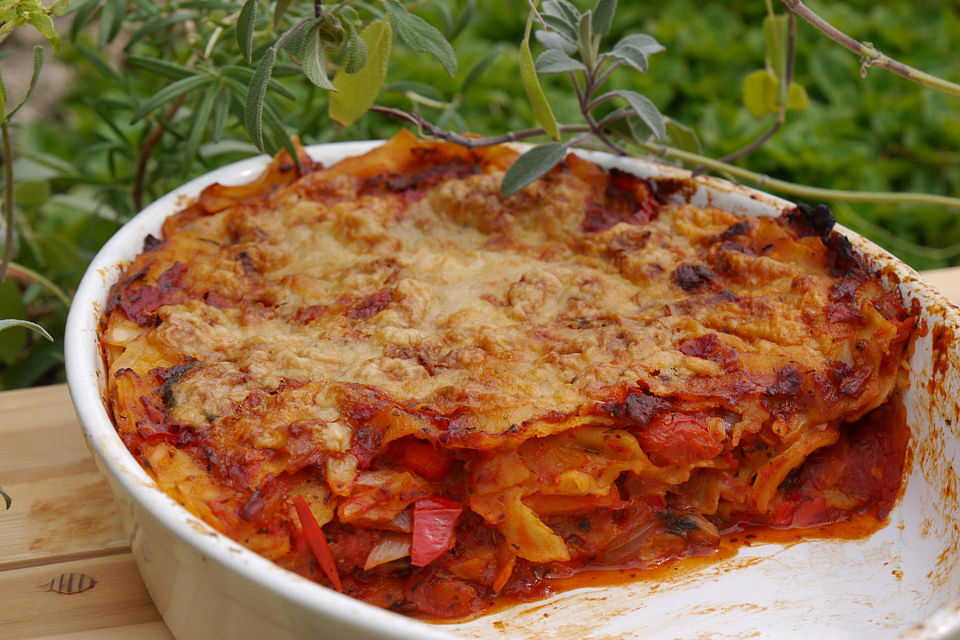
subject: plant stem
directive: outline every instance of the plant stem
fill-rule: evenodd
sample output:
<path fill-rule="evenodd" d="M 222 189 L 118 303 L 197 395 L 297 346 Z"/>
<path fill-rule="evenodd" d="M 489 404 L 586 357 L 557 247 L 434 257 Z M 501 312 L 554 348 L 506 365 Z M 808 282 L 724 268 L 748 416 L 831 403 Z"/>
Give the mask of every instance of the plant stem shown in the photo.
<path fill-rule="evenodd" d="M 720 172 L 725 172 L 735 177 L 778 192 L 814 200 L 879 203 L 884 204 L 912 204 L 934 206 L 960 210 L 960 198 L 912 192 L 877 192 L 828 189 L 801 185 L 777 179 L 711 158 L 663 145 L 638 141 L 634 143 L 649 153 L 699 165 Z"/>
<path fill-rule="evenodd" d="M 8 268 L 11 275 L 19 274 L 28 278 L 38 283 L 48 290 L 53 294 L 69 309 L 71 305 L 71 298 L 65 291 L 49 279 L 27 267 L 14 262 L 9 262 Z"/>
<path fill-rule="evenodd" d="M 788 51 L 784 73 L 784 77 L 781 81 L 779 100 L 779 107 L 776 119 L 772 127 L 765 133 L 748 145 L 719 159 L 723 162 L 732 162 L 753 152 L 772 138 L 785 123 L 789 96 L 789 89 L 794 71 L 795 57 L 796 23 L 795 15 L 788 11 Z"/>
<path fill-rule="evenodd" d="M 5 278 L 8 265 L 12 259 L 14 232 L 14 186 L 12 150 L 7 120 L 5 118 L 0 125 L 0 137 L 2 137 L 5 184 L 5 235 L 2 260 L 0 260 L 0 283 Z"/>
<path fill-rule="evenodd" d="M 858 55 L 862 61 L 861 76 L 865 77 L 869 67 L 879 66 L 919 84 L 956 96 L 960 96 L 960 85 L 922 71 L 893 59 L 879 51 L 870 42 L 860 42 L 839 30 L 810 9 L 800 0 L 780 0 L 787 10 L 800 16 L 810 24 L 836 42 Z"/>

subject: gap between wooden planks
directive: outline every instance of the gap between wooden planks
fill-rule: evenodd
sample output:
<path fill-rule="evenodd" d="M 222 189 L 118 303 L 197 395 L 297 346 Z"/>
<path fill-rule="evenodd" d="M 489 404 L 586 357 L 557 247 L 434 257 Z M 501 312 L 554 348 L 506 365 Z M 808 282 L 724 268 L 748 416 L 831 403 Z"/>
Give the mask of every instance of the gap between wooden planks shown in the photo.
<path fill-rule="evenodd" d="M 0 393 L 0 483 L 14 498 L 13 509 L 0 513 L 0 638 L 7 640 L 119 640 L 133 637 L 146 640 L 172 640 L 139 576 L 106 483 L 99 474 L 88 451 L 65 385 Z M 960 268 L 930 271 L 923 274 L 954 301 L 960 301 Z M 57 592 L 72 583 L 84 587 L 94 580 L 93 587 L 70 595 Z"/>

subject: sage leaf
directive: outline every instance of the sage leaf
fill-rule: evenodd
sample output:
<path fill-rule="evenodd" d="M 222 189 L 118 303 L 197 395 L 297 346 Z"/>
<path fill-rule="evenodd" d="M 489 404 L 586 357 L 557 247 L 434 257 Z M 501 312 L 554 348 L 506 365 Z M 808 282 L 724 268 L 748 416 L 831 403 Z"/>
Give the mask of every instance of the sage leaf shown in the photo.
<path fill-rule="evenodd" d="M 657 140 L 661 141 L 666 135 L 664 118 L 655 105 L 646 97 L 638 93 L 627 90 L 617 90 L 612 93 L 626 100 L 635 114 L 639 117 L 642 122 L 647 125 Z"/>
<path fill-rule="evenodd" d="M 569 55 L 576 52 L 576 46 L 571 42 L 555 31 L 548 31 L 540 29 L 535 32 L 535 38 L 545 47 L 549 49 L 558 49 Z"/>
<path fill-rule="evenodd" d="M 440 31 L 418 16 L 411 13 L 401 4 L 395 0 L 383 0 L 387 10 L 392 27 L 401 41 L 415 51 L 431 54 L 437 58 L 451 77 L 456 76 L 457 66 L 456 57 L 452 47 Z"/>
<path fill-rule="evenodd" d="M 0 319 L 0 331 L 16 326 L 25 327 L 44 337 L 53 343 L 54 339 L 42 326 L 35 323 L 23 320 L 15 319 Z"/>
<path fill-rule="evenodd" d="M 388 62 L 392 46 L 392 29 L 390 23 L 379 19 L 369 24 L 360 34 L 367 47 L 368 53 L 365 65 L 356 73 L 347 73 L 343 67 L 338 71 L 333 81 L 333 86 L 339 91 L 330 96 L 329 105 L 329 117 L 344 126 L 349 126 L 365 114 L 374 101 L 386 76 Z"/>
<path fill-rule="evenodd" d="M 33 69 L 31 79 L 27 89 L 18 100 L 14 108 L 5 116 L 7 119 L 13 117 L 25 103 L 34 90 L 36 86 L 40 72 L 43 66 L 45 53 L 42 46 L 36 45 L 34 49 Z"/>
<path fill-rule="evenodd" d="M 183 149 L 181 173 L 185 178 L 188 174 L 197 153 L 203 132 L 209 122 L 215 101 L 218 96 L 218 91 L 211 90 L 202 93 L 192 114 L 190 127 Z"/>
<path fill-rule="evenodd" d="M 236 40 L 241 53 L 248 64 L 252 63 L 253 42 L 257 11 L 258 0 L 246 0 L 241 8 L 236 24 Z"/>
<path fill-rule="evenodd" d="M 262 126 L 263 108 L 266 91 L 276 59 L 277 51 L 275 47 L 270 47 L 266 51 L 260 61 L 249 83 L 244 108 L 244 124 L 249 137 L 259 150 L 265 151 L 263 137 Z"/>
<path fill-rule="evenodd" d="M 544 17 L 549 16 L 557 17 L 565 22 L 570 28 L 575 29 L 580 22 L 581 14 L 574 4 L 566 0 L 545 0 L 542 5 L 542 13 Z"/>
<path fill-rule="evenodd" d="M 132 116 L 130 123 L 134 124 L 164 104 L 202 86 L 211 82 L 213 77 L 200 73 L 178 80 L 164 87 L 148 98 Z"/>
<path fill-rule="evenodd" d="M 304 41 L 300 56 L 304 74 L 314 85 L 329 91 L 336 91 L 327 74 L 325 64 L 325 55 L 323 43 L 320 36 L 320 25 L 316 24 L 309 30 Z"/>
<path fill-rule="evenodd" d="M 547 49 L 536 60 L 535 68 L 538 73 L 561 73 L 571 71 L 586 71 L 586 66 L 579 61 L 565 54 L 564 52 L 557 49 Z"/>
<path fill-rule="evenodd" d="M 525 187 L 543 176 L 556 166 L 565 157 L 567 150 L 567 144 L 554 142 L 537 146 L 519 156 L 506 171 L 501 182 L 501 194 L 505 196 L 513 195 Z"/>
<path fill-rule="evenodd" d="M 357 32 L 352 22 L 346 22 L 345 27 L 347 31 L 347 37 L 344 60 L 345 70 L 348 73 L 355 73 L 361 69 L 366 63 L 368 52 L 367 45 Z"/>
<path fill-rule="evenodd" d="M 654 38 L 646 34 L 631 34 L 621 39 L 614 47 L 614 53 L 618 49 L 627 47 L 638 49 L 644 56 L 648 57 L 657 53 L 664 51 L 666 49 Z"/>
<path fill-rule="evenodd" d="M 301 56 L 308 34 L 311 30 L 321 19 L 317 18 L 303 22 L 291 28 L 282 41 L 281 48 L 289 54 L 293 58 L 302 62 Z"/>
<path fill-rule="evenodd" d="M 698 154 L 702 154 L 702 148 L 699 139 L 694 130 L 672 119 L 666 119 L 666 132 L 673 145 L 682 150 Z"/>
<path fill-rule="evenodd" d="M 778 80 L 771 72 L 765 69 L 759 69 L 748 74 L 744 80 L 742 87 L 742 97 L 744 105 L 754 117 L 759 118 L 767 114 L 778 111 Z"/>
<path fill-rule="evenodd" d="M 593 44 L 592 23 L 592 12 L 588 9 L 580 18 L 578 26 L 578 46 L 581 57 L 586 63 L 592 67 L 594 65 L 595 59 Z"/>
<path fill-rule="evenodd" d="M 561 137 L 556 119 L 539 82 L 529 43 L 533 17 L 533 11 L 528 17 L 524 39 L 521 43 L 519 53 L 519 64 L 521 80 L 536 119 L 539 124 L 552 139 L 557 140 Z"/>
<path fill-rule="evenodd" d="M 567 22 L 562 18 L 552 15 L 542 14 L 542 18 L 545 24 L 555 32 L 573 45 L 575 45 L 577 38 L 577 32 L 575 27 Z"/>
<path fill-rule="evenodd" d="M 43 67 L 43 58 L 44 54 L 43 47 L 36 45 L 33 49 L 33 73 L 30 77 L 30 84 L 24 92 L 11 112 L 7 114 L 7 118 L 12 118 L 15 113 L 22 107 L 29 97 L 33 90 L 37 88 L 37 80 L 40 76 L 40 71 Z"/>
<path fill-rule="evenodd" d="M 604 36 L 608 34 L 612 25 L 613 18 L 616 10 L 617 0 L 598 0 L 593 12 L 592 24 L 593 32 L 600 36 Z"/>

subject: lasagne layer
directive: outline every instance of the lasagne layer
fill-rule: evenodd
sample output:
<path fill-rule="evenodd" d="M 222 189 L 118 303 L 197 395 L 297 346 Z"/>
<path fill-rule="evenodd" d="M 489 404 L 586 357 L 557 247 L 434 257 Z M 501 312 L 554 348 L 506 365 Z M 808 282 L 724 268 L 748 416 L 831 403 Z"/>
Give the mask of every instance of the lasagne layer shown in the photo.
<path fill-rule="evenodd" d="M 256 182 L 238 187 L 210 186 L 194 204 L 165 220 L 161 239 L 150 237 L 111 293 L 102 332 L 112 410 L 119 434 L 164 490 L 214 527 L 282 565 L 373 603 L 426 617 L 459 618 L 485 610 L 500 593 L 536 597 L 549 577 L 592 567 L 643 567 L 714 549 L 722 531 L 748 523 L 805 528 L 869 511 L 883 517 L 899 487 L 906 441 L 876 417 L 897 383 L 913 322 L 897 293 L 887 291 L 834 226 L 828 209 L 797 207 L 776 218 L 741 218 L 719 210 L 671 203 L 649 182 L 569 156 L 546 176 L 510 198 L 499 195 L 500 180 L 517 153 L 504 147 L 472 151 L 402 133 L 378 149 L 328 168 L 281 154 Z M 330 551 L 317 551 L 309 520 L 316 519 Z"/>

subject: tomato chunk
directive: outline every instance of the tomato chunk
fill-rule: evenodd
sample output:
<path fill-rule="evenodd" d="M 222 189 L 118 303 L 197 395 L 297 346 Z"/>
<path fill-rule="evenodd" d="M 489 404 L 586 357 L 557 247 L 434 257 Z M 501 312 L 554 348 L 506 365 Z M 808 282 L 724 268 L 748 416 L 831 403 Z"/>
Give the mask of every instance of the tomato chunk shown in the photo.
<path fill-rule="evenodd" d="M 435 496 L 415 501 L 414 506 L 411 551 L 411 563 L 416 566 L 425 566 L 447 551 L 453 544 L 455 525 L 463 509 L 461 503 L 442 497 Z"/>
<path fill-rule="evenodd" d="M 454 457 L 450 452 L 439 448 L 428 442 L 414 439 L 410 442 L 405 444 L 400 459 L 401 464 L 425 478 L 435 482 L 441 481 L 449 472 L 454 463 Z"/>
<path fill-rule="evenodd" d="M 330 551 L 323 531 L 302 495 L 294 496 L 294 506 L 297 512 L 305 538 L 311 551 L 321 568 L 330 580 L 336 590 L 342 593 L 343 589 L 333 556 Z"/>

